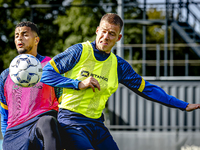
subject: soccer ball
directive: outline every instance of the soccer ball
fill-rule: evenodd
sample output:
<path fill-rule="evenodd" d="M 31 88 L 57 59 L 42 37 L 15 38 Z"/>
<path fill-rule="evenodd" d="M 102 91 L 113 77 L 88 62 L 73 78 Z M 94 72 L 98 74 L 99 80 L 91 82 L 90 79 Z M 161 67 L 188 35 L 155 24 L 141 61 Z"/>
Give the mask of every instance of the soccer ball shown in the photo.
<path fill-rule="evenodd" d="M 11 78 L 14 83 L 22 87 L 31 87 L 38 83 L 40 81 L 42 74 L 42 66 L 40 62 L 37 58 L 32 55 L 28 54 L 23 54 L 16 56 L 11 62 L 9 68 L 9 73 Z"/>

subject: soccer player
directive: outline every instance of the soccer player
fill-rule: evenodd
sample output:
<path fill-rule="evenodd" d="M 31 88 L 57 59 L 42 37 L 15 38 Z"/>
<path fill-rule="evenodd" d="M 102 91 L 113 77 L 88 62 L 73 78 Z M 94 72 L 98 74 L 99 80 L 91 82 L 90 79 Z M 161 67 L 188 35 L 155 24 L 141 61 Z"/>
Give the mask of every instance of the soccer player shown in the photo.
<path fill-rule="evenodd" d="M 60 137 L 57 119 L 58 105 L 58 100 L 57 100 L 54 88 L 41 82 L 38 83 L 34 86 L 29 88 L 25 88 L 17 86 L 11 79 L 9 73 L 9 69 L 6 69 L 1 73 L 0 78 L 0 99 L 1 107 L 0 105 L 1 119 L 1 130 L 4 137 L 3 142 L 3 150 L 61 150 L 61 139 Z M 31 54 L 37 58 L 41 63 L 43 67 L 51 58 L 46 56 L 42 56 L 37 53 L 37 49 L 38 45 L 40 39 L 38 35 L 38 27 L 33 23 L 28 21 L 26 22 L 22 22 L 17 25 L 15 29 L 15 43 L 18 54 Z"/>
<path fill-rule="evenodd" d="M 146 81 L 134 71 L 128 62 L 118 56 L 113 54 L 111 50 L 115 43 L 120 40 L 122 36 L 120 33 L 123 26 L 123 21 L 117 14 L 109 13 L 103 16 L 96 30 L 96 40 L 92 42 L 85 42 L 73 45 L 63 52 L 57 55 L 47 63 L 43 70 L 42 80 L 40 81 L 49 85 L 57 87 L 63 87 L 63 92 L 61 98 L 62 102 L 59 106 L 58 120 L 65 132 L 62 136 L 66 143 L 69 150 L 85 150 L 89 149 L 96 150 L 118 150 L 118 146 L 113 139 L 110 133 L 103 123 L 104 120 L 102 112 L 108 99 L 117 89 L 119 82 L 134 92 L 147 99 L 166 105 L 166 106 L 178 108 L 182 110 L 191 111 L 200 108 L 200 104 L 190 104 L 165 93 L 161 88 Z M 64 73 L 64 76 L 60 75 Z"/>

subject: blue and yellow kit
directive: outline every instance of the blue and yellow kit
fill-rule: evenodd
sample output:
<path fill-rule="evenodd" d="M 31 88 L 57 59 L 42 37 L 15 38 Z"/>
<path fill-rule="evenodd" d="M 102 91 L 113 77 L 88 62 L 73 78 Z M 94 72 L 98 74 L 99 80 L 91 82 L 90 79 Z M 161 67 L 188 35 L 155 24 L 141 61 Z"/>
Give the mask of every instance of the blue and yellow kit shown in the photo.
<path fill-rule="evenodd" d="M 62 87 L 62 91 L 59 100 L 61 103 L 59 106 L 58 120 L 63 130 L 63 134 L 62 138 L 65 143 L 64 148 L 68 149 L 85 149 L 118 150 L 118 147 L 109 131 L 104 124 L 103 110 L 109 97 L 117 90 L 119 82 L 131 90 L 146 99 L 160 103 L 170 107 L 174 107 L 183 110 L 187 107 L 188 103 L 187 103 L 167 94 L 163 89 L 146 81 L 134 71 L 129 63 L 120 57 L 112 53 L 109 54 L 98 50 L 95 45 L 95 41 L 91 43 L 87 42 L 74 45 L 68 48 L 68 49 L 52 58 L 43 69 L 43 73 L 41 81 L 49 85 L 56 87 Z M 78 83 L 91 76 L 99 82 L 100 88 L 100 92 L 96 87 L 95 92 L 90 88 L 79 90 L 78 87 Z"/>
<path fill-rule="evenodd" d="M 120 83 L 124 85 L 131 90 L 141 96 L 149 100 L 160 103 L 167 106 L 177 108 L 183 110 L 187 107 L 188 103 L 178 99 L 172 96 L 167 94 L 164 90 L 156 85 L 154 85 L 143 79 L 140 75 L 135 72 L 129 63 L 120 57 L 116 55 L 103 52 L 95 48 L 95 41 L 91 43 L 94 53 L 94 60 L 100 61 L 102 62 L 110 58 L 110 54 L 114 55 L 116 58 L 117 64 L 116 71 L 118 83 Z M 71 69 L 77 66 L 80 62 L 82 55 L 83 48 L 83 44 L 79 44 L 73 45 L 63 52 L 54 57 L 44 68 L 41 82 L 43 82 L 52 86 L 57 87 L 61 87 L 65 88 L 78 90 L 78 83 L 81 81 L 78 76 L 74 76 L 72 79 L 69 74 Z M 88 75 L 92 76 L 97 79 L 100 77 L 94 73 L 93 73 Z M 59 107 L 64 108 L 63 104 Z M 88 74 L 87 70 L 85 73 L 84 75 Z M 92 63 L 88 65 L 90 65 L 90 67 L 92 67 Z M 108 68 L 110 64 L 107 64 L 107 68 Z M 66 74 L 64 76 L 60 75 L 62 74 Z M 104 69 L 105 70 L 106 66 Z"/>

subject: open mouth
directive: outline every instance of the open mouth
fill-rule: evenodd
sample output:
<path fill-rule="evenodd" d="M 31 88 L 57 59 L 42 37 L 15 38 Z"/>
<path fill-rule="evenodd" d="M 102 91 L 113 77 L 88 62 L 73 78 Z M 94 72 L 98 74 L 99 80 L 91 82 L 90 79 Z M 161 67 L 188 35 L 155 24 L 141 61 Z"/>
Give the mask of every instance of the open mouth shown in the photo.
<path fill-rule="evenodd" d="M 104 45 L 108 45 L 108 43 L 106 42 L 101 41 L 100 43 Z"/>
<path fill-rule="evenodd" d="M 18 43 L 18 47 L 23 47 L 23 44 L 21 42 L 19 45 Z"/>

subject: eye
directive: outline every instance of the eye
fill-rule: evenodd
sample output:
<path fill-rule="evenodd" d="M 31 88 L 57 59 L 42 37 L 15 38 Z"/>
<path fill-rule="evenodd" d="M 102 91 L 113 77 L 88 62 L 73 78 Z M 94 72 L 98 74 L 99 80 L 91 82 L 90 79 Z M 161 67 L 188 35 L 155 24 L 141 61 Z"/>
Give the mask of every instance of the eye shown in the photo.
<path fill-rule="evenodd" d="M 115 33 L 111 32 L 110 34 L 111 36 L 115 36 Z"/>
<path fill-rule="evenodd" d="M 106 31 L 104 30 L 101 31 L 104 33 L 106 33 Z"/>

